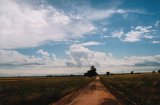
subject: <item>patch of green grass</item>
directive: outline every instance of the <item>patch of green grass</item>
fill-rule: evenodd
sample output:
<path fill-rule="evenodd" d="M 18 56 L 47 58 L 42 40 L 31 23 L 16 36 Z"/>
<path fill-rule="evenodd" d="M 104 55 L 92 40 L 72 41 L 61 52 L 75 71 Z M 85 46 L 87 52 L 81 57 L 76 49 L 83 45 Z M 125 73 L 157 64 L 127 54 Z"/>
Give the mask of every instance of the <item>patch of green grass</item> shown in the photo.
<path fill-rule="evenodd" d="M 150 73 L 147 73 L 143 74 L 128 74 L 120 75 L 106 76 L 102 76 L 101 82 L 108 88 L 110 89 L 112 93 L 116 96 L 126 105 L 160 105 L 160 74 L 156 73 L 154 74 Z"/>
<path fill-rule="evenodd" d="M 0 78 L 0 105 L 46 105 L 50 103 L 58 100 L 64 96 L 78 89 L 79 89 L 87 84 L 92 80 L 93 80 L 92 78 L 88 78 L 75 76 L 73 77 L 35 77 L 17 78 Z"/>

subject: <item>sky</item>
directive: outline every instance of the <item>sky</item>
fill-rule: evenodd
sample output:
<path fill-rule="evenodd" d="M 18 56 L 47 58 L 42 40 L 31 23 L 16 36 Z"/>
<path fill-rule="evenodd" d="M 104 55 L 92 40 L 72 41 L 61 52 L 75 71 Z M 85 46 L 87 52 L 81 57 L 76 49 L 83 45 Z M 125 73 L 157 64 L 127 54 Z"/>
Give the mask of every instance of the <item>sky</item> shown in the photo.
<path fill-rule="evenodd" d="M 94 65 L 97 69 L 97 73 L 104 73 L 107 71 L 120 73 L 133 71 L 149 71 L 158 70 L 160 66 L 160 1 L 158 0 L 135 0 L 128 0 L 1 0 L 0 3 L 0 76 L 34 75 L 63 74 L 82 74 L 88 70 L 90 66 Z"/>

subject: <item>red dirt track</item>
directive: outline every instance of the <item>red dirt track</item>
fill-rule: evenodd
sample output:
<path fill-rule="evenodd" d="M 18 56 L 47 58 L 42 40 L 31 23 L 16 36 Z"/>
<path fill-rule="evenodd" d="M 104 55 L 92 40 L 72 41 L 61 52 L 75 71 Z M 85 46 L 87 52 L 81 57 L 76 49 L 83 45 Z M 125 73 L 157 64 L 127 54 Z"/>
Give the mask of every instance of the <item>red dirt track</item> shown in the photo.
<path fill-rule="evenodd" d="M 66 96 L 57 102 L 52 104 L 53 105 L 121 105 L 117 100 L 104 86 L 99 80 L 99 77 L 96 78 L 96 79 L 83 89 L 81 89 L 81 90 Z"/>

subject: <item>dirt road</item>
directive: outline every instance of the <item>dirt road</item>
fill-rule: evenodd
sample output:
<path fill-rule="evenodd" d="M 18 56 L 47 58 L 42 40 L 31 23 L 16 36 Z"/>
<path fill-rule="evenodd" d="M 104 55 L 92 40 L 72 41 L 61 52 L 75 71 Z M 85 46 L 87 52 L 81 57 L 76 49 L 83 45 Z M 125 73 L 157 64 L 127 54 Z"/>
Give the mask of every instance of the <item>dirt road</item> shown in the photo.
<path fill-rule="evenodd" d="M 51 104 L 54 105 L 122 105 L 120 104 L 119 104 L 115 97 L 109 92 L 99 80 L 99 77 L 97 77 L 96 80 L 95 80 L 88 85 L 88 86 L 81 90 L 71 94 L 63 98 L 59 101 L 55 103 Z"/>

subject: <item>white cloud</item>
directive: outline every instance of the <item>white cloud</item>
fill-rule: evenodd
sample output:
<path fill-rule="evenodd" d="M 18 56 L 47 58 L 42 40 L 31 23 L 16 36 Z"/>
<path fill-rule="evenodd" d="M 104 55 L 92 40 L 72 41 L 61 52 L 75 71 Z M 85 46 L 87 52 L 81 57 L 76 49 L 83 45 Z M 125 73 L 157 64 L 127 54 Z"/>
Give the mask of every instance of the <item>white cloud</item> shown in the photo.
<path fill-rule="evenodd" d="M 89 50 L 89 49 L 81 45 L 75 44 L 73 45 L 72 45 L 67 53 L 68 54 L 70 59 L 69 59 L 67 63 L 69 67 L 70 66 L 89 66 L 93 65 L 98 66 L 102 66 L 107 65 L 107 61 L 110 62 L 109 58 L 110 59 L 112 58 L 111 55 L 112 54 L 108 54 L 101 52 Z"/>
<path fill-rule="evenodd" d="M 86 34 L 91 33 L 97 28 L 93 25 L 92 20 L 97 20 L 110 18 L 112 15 L 117 14 L 121 14 L 136 13 L 139 11 L 134 10 L 112 9 L 94 9 L 90 7 L 84 8 L 80 8 L 80 9 L 79 13 L 75 14 L 69 13 L 71 14 L 68 14 L 61 10 L 59 10 L 50 5 L 40 5 L 36 3 L 36 7 L 34 4 L 28 3 L 22 3 L 25 1 L 9 0 L 1 0 L 0 3 L 0 49 L 12 49 L 30 47 L 35 47 L 45 43 L 47 41 L 54 41 L 76 39 L 84 37 Z M 124 40 L 129 41 L 135 41 L 138 39 L 137 37 L 131 38 L 132 35 L 128 35 L 128 37 Z M 106 31 L 106 28 L 104 28 L 103 31 Z M 127 33 L 130 34 L 134 33 L 133 32 L 131 33 Z"/>
<path fill-rule="evenodd" d="M 141 26 L 137 26 L 135 29 L 130 31 L 131 32 L 126 33 L 126 38 L 125 36 L 124 41 L 129 42 L 135 42 L 141 40 L 142 38 L 150 38 L 148 39 L 152 38 L 150 37 L 151 36 L 147 37 L 147 33 L 148 35 L 152 30 L 151 31 L 152 26 L 145 27 Z"/>
<path fill-rule="evenodd" d="M 122 16 L 126 16 L 125 17 L 129 15 L 129 13 L 145 14 L 149 14 L 148 13 L 142 10 L 129 10 L 125 9 L 127 10 L 121 9 L 112 8 L 108 9 L 96 9 L 89 7 L 85 8 L 85 7 L 79 12 L 81 13 L 81 17 L 85 17 L 86 19 L 93 20 L 98 20 L 110 18 L 112 15 L 117 14 L 122 14 Z"/>
<path fill-rule="evenodd" d="M 99 10 L 91 8 L 85 8 L 85 11 L 83 11 L 82 16 L 90 20 L 97 20 L 110 18 L 113 14 L 123 14 L 128 12 L 130 11 L 126 11 L 121 9 L 107 9 Z"/>
<path fill-rule="evenodd" d="M 67 53 L 69 55 L 69 59 L 67 61 L 67 65 L 70 66 L 79 66 L 84 67 L 94 65 L 100 67 L 121 67 L 125 67 L 148 66 L 160 66 L 160 55 L 150 56 L 144 56 L 140 57 L 136 56 L 125 57 L 121 59 L 117 59 L 113 57 L 111 53 L 106 53 L 97 51 L 93 51 L 83 46 L 77 44 L 73 44 L 75 45 L 72 45 Z"/>
<path fill-rule="evenodd" d="M 157 23 L 154 24 L 155 27 L 159 27 L 160 25 L 160 21 L 159 20 L 155 22 Z"/>
<path fill-rule="evenodd" d="M 160 44 L 160 41 L 153 41 L 152 43 L 156 44 Z"/>
<path fill-rule="evenodd" d="M 36 56 L 36 58 L 38 58 L 42 60 L 46 67 L 47 66 L 58 67 L 62 67 L 66 65 L 65 62 L 67 61 L 64 59 L 58 59 L 54 53 L 51 53 L 51 54 L 46 51 L 45 51 L 41 49 L 40 48 L 37 52 L 37 54 L 40 54 L 42 56 Z"/>
<path fill-rule="evenodd" d="M 86 20 L 82 19 L 78 20 L 73 20 L 67 15 L 64 12 L 57 9 L 52 6 L 47 5 L 43 6 L 34 6 L 20 2 L 18 2 L 15 0 L 1 0 L 0 3 L 0 49 L 12 49 L 16 48 L 33 47 L 37 46 L 43 43 L 48 40 L 54 41 L 61 40 L 75 39 L 79 38 L 84 37 L 84 35 L 94 30 L 94 25 L 90 22 Z"/>
<path fill-rule="evenodd" d="M 124 33 L 122 29 L 120 31 L 116 31 L 112 33 L 112 37 L 116 37 L 121 39 L 123 37 Z"/>
<path fill-rule="evenodd" d="M 57 59 L 55 54 L 51 53 L 53 54 L 49 54 L 49 53 L 44 51 L 41 49 L 36 52 L 39 54 L 41 54 L 41 56 L 30 56 L 24 55 L 14 50 L 0 50 L 0 65 L 3 66 L 23 66 L 23 67 L 31 65 L 34 66 L 34 65 L 36 66 L 40 65 L 45 66 L 62 67 L 65 66 L 65 60 L 63 59 L 64 60 L 60 59 Z"/>
<path fill-rule="evenodd" d="M 116 11 L 114 10 L 101 10 L 91 9 L 93 10 L 89 10 L 83 13 L 87 13 L 83 15 L 85 15 L 87 19 L 96 20 L 107 18 L 111 17 L 112 15 L 116 13 Z M 88 14 L 88 15 L 87 16 L 87 14 Z"/>
<path fill-rule="evenodd" d="M 129 42 L 135 42 L 140 40 L 141 36 L 141 32 L 137 31 L 131 31 L 130 33 L 129 31 L 126 35 L 126 39 L 125 37 L 124 41 Z"/>
<path fill-rule="evenodd" d="M 118 30 L 117 30 L 111 33 L 112 35 L 111 36 L 107 35 L 105 35 L 101 36 L 102 40 L 104 38 L 117 38 L 122 39 L 123 38 L 125 33 L 124 33 L 122 29 Z"/>
<path fill-rule="evenodd" d="M 154 37 L 155 36 L 148 35 L 144 35 L 144 38 L 149 39 L 153 39 Z"/>
<path fill-rule="evenodd" d="M 101 39 L 106 38 L 112 38 L 112 36 L 107 35 L 103 35 L 102 34 Z"/>
<path fill-rule="evenodd" d="M 127 19 L 128 15 L 129 14 L 124 14 L 122 15 L 124 19 Z"/>
<path fill-rule="evenodd" d="M 84 46 L 91 46 L 100 45 L 104 44 L 104 43 L 92 41 L 88 41 L 90 42 L 87 42 L 79 44 L 79 45 Z"/>
<path fill-rule="evenodd" d="M 58 68 L 75 67 L 87 67 L 93 65 L 94 65 L 97 67 L 105 68 L 108 67 L 141 67 L 152 66 L 152 67 L 156 66 L 160 66 L 160 55 L 150 56 L 134 56 L 126 57 L 119 59 L 114 58 L 111 53 L 106 53 L 98 51 L 94 51 L 87 48 L 81 45 L 76 44 L 72 44 L 67 52 L 68 58 L 64 59 L 58 59 L 54 53 L 49 53 L 41 49 L 37 51 L 37 54 L 41 54 L 41 56 L 37 55 L 33 56 L 30 56 L 24 55 L 14 50 L 0 50 L 0 59 L 4 59 L 2 60 L 0 60 L 0 65 L 2 69 L 3 67 L 3 66 L 12 68 L 13 66 L 26 68 L 30 67 L 37 68 L 47 68 L 54 67 Z"/>
<path fill-rule="evenodd" d="M 103 28 L 102 31 L 105 32 L 107 31 L 107 28 Z"/>
<path fill-rule="evenodd" d="M 21 54 L 16 51 L 8 50 L 0 50 L 0 57 L 1 61 L 0 59 L 0 65 L 9 66 L 17 66 L 32 65 L 43 65 L 43 64 L 42 60 L 33 56 L 31 56 L 29 57 Z"/>
<path fill-rule="evenodd" d="M 126 57 L 124 60 L 125 63 L 132 66 L 160 66 L 160 55 L 156 55 L 152 56 L 146 56 L 138 57 L 136 56 Z"/>
<path fill-rule="evenodd" d="M 126 33 L 124 33 L 124 32 L 121 28 L 120 32 L 119 30 L 117 30 L 114 32 L 113 32 L 111 37 L 114 37 L 112 38 L 116 37 L 123 41 L 128 42 L 136 42 L 141 40 L 142 39 L 152 39 L 155 37 L 151 35 L 148 35 L 152 33 L 150 32 L 153 32 L 152 26 L 138 26 L 134 28 L 132 27 L 131 26 L 131 31 L 130 31 Z"/>
<path fill-rule="evenodd" d="M 37 52 L 37 54 L 41 54 L 43 56 L 49 57 L 49 53 L 44 51 L 41 49 L 40 48 Z"/>

